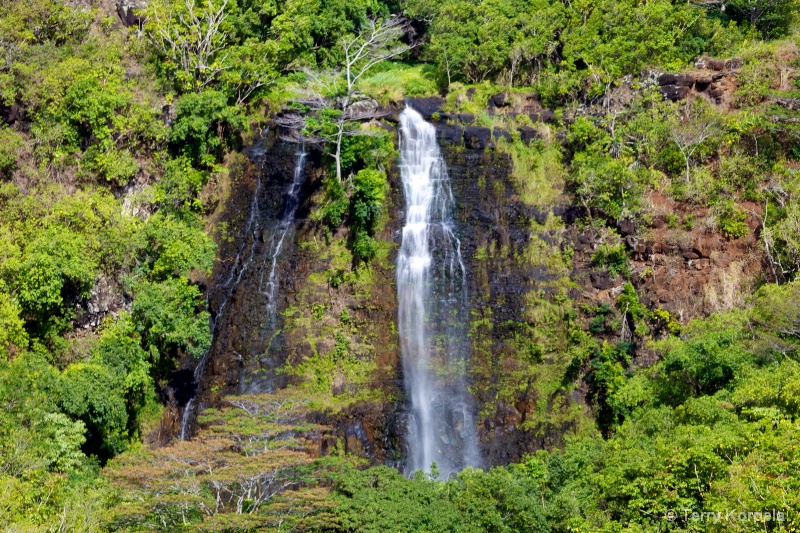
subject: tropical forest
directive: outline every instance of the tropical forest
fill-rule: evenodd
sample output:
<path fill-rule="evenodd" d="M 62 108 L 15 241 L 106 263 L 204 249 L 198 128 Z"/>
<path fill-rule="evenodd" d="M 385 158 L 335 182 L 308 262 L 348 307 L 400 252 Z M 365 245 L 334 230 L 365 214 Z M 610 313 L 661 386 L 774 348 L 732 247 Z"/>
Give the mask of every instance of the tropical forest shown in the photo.
<path fill-rule="evenodd" d="M 800 0 L 0 0 L 0 532 L 348 532 L 493 533 L 800 532 Z"/>

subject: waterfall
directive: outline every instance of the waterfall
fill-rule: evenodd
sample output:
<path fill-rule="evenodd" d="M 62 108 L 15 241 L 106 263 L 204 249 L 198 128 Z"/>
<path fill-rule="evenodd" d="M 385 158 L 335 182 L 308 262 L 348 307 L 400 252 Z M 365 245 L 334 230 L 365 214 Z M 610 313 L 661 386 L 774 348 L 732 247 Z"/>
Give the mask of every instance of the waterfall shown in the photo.
<path fill-rule="evenodd" d="M 225 292 L 217 313 L 210 317 L 209 326 L 212 336 L 212 342 L 217 333 L 216 327 L 226 308 L 235 290 L 238 286 L 254 257 L 256 249 L 256 238 L 249 240 L 245 239 L 242 246 L 238 249 L 231 268 L 226 279 L 205 295 L 206 307 L 210 308 L 209 304 L 212 291 L 221 289 Z M 184 406 L 181 420 L 179 437 L 182 441 L 191 436 L 191 425 L 194 414 L 196 389 L 202 378 L 213 343 L 205 351 L 195 367 L 193 373 L 195 388 L 191 397 Z M 259 172 L 255 191 L 250 205 L 248 218 L 245 227 L 245 235 L 251 235 L 257 223 L 257 218 L 259 211 L 259 197 L 261 193 L 262 185 L 261 173 Z M 250 154 L 254 157 L 263 157 L 265 150 L 261 145 L 250 148 Z M 244 254 L 249 241 L 249 252 L 245 258 Z"/>
<path fill-rule="evenodd" d="M 186 440 L 187 432 L 192 414 L 192 406 L 195 398 L 191 397 L 184 408 L 184 411 L 181 419 L 179 439 L 182 441 Z"/>
<path fill-rule="evenodd" d="M 435 128 L 412 109 L 408 108 L 401 113 L 400 168 L 406 204 L 406 219 L 397 261 L 398 319 L 405 388 L 411 403 L 407 439 L 408 448 L 407 473 L 422 470 L 429 471 L 435 461 L 441 477 L 445 479 L 467 466 L 481 466 L 470 394 L 466 390 L 464 371 L 469 349 L 467 340 L 469 313 L 465 269 L 461 255 L 461 244 L 454 232 L 451 218 L 454 202 L 445 164 L 435 138 Z"/>
<path fill-rule="evenodd" d="M 296 159 L 292 183 L 288 191 L 283 213 L 273 234 L 268 255 L 271 261 L 266 290 L 261 291 L 267 298 L 267 317 L 270 324 L 274 326 L 277 308 L 275 297 L 279 279 L 276 274 L 276 268 L 279 256 L 283 248 L 284 242 L 294 222 L 296 213 L 299 206 L 299 194 L 304 174 L 305 163 L 307 155 L 304 143 L 295 155 Z M 260 286 L 263 284 L 263 269 Z"/>

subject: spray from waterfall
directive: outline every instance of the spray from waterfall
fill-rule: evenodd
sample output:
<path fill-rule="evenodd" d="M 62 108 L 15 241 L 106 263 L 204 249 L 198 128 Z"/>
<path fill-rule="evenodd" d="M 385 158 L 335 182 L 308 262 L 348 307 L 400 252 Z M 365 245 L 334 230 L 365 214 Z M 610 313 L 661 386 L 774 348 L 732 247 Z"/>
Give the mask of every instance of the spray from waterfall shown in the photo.
<path fill-rule="evenodd" d="M 469 316 L 466 273 L 461 254 L 461 244 L 454 232 L 452 221 L 453 197 L 445 165 L 435 138 L 435 128 L 412 109 L 408 108 L 401 113 L 400 167 L 406 203 L 406 217 L 401 246 L 397 260 L 398 318 L 405 387 L 410 403 L 407 443 L 408 447 L 407 474 L 419 470 L 430 471 L 433 462 L 444 479 L 468 466 L 481 466 L 470 394 L 466 390 L 464 371 L 469 349 L 466 339 Z"/>

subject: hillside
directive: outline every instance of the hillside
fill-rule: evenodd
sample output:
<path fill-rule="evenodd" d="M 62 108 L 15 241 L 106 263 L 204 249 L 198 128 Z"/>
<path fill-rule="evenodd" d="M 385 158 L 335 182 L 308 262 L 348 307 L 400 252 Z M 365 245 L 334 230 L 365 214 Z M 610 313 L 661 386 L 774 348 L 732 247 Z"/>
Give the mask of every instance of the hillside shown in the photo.
<path fill-rule="evenodd" d="M 732 0 L 728 2 L 503 0 L 300 2 L 293 0 L 31 0 L 0 2 L 0 529 L 7 531 L 793 531 L 800 526 L 800 66 L 795 0 Z"/>

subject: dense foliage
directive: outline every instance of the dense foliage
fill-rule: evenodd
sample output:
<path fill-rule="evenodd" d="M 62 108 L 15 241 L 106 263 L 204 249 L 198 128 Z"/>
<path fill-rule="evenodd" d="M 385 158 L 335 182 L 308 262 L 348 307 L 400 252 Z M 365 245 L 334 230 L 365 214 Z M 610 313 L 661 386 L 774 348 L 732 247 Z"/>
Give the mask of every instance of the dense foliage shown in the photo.
<path fill-rule="evenodd" d="M 54 0 L 0 1 L 0 528 L 11 531 L 194 530 L 251 531 L 278 528 L 337 531 L 795 531 L 799 523 L 800 358 L 800 144 L 795 0 L 669 1 L 508 0 L 382 1 L 151 0 L 137 15 L 139 24 L 125 29 L 106 3 Z M 575 257 L 563 221 L 549 212 L 519 260 L 550 275 L 528 302 L 527 322 L 509 325 L 513 365 L 482 341 L 494 324 L 478 310 L 469 326 L 475 349 L 471 378 L 492 383 L 481 393 L 487 413 L 531 390 L 550 398 L 522 426 L 523 431 L 568 433 L 559 444 L 506 467 L 466 471 L 450 481 L 420 474 L 410 479 L 387 467 L 361 469 L 337 441 L 327 459 L 311 460 L 298 433 L 329 430 L 304 418 L 340 376 L 363 385 L 376 365 L 356 358 L 347 333 L 355 328 L 345 308 L 332 326 L 323 320 L 324 303 L 311 310 L 334 347 L 285 370 L 304 384 L 272 396 L 228 398 L 222 408 L 204 412 L 202 439 L 154 451 L 140 444 L 163 414 L 167 383 L 180 361 L 203 357 L 212 341 L 203 289 L 217 250 L 209 232 L 230 152 L 240 150 L 277 110 L 296 135 L 320 153 L 324 175 L 313 222 L 322 227 L 332 267 L 316 281 L 329 292 L 347 283 L 363 291 L 392 246 L 378 237 L 388 216 L 389 178 L 396 159 L 394 132 L 381 126 L 382 110 L 409 96 L 446 95 L 446 110 L 475 115 L 476 123 L 515 132 L 494 147 L 508 157 L 522 202 L 546 211 L 561 199 L 577 208 L 579 226 L 597 237 L 586 265 L 620 281 L 620 292 L 599 305 L 573 303 Z M 654 192 L 685 207 L 662 218 L 677 240 L 699 225 L 733 243 L 752 236 L 766 268 L 748 292 L 737 284 L 709 316 L 687 323 L 639 297 L 630 244 L 615 228 L 632 219 L 647 229 Z M 651 82 L 659 72 L 684 70 L 704 55 L 742 59 L 723 102 L 697 96 L 670 102 Z M 551 124 L 533 124 L 532 114 L 487 115 L 488 97 L 498 93 L 535 100 L 556 112 Z M 692 518 L 692 512 L 782 511 L 781 522 L 760 516 L 730 519 Z M 535 127 L 538 140 L 522 143 L 518 129 Z M 651 365 L 633 365 L 645 350 L 655 354 Z"/>

